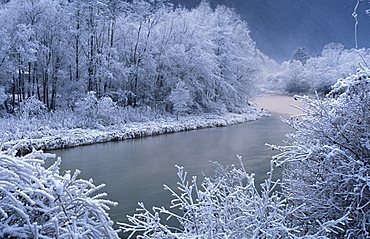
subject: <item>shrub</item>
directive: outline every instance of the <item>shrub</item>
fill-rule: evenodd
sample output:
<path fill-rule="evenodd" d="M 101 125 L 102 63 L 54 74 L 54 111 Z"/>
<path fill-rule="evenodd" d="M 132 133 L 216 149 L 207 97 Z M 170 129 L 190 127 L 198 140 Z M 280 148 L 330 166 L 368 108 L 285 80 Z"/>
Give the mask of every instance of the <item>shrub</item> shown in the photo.
<path fill-rule="evenodd" d="M 20 113 L 23 117 L 27 118 L 36 116 L 44 114 L 47 112 L 47 108 L 44 103 L 39 100 L 34 96 L 32 96 L 21 103 L 20 109 Z"/>
<path fill-rule="evenodd" d="M 178 167 L 178 192 L 166 186 L 165 187 L 173 196 L 171 203 L 171 211 L 164 208 L 153 207 L 153 211 L 146 209 L 144 205 L 140 203 L 139 213 L 132 216 L 128 216 L 129 223 L 119 223 L 124 232 L 130 233 L 129 238 L 139 232 L 143 234 L 143 238 L 248 238 L 281 238 L 288 237 L 291 233 L 291 229 L 285 227 L 283 223 L 286 216 L 289 212 L 283 200 L 274 189 L 277 184 L 272 182 L 271 173 L 269 178 L 262 185 L 262 193 L 258 192 L 255 185 L 254 176 L 247 173 L 244 167 L 238 168 L 233 166 L 228 168 L 218 165 L 215 178 L 205 177 L 200 188 L 195 177 L 188 181 L 187 174 L 182 167 Z M 178 228 L 172 228 L 166 225 L 163 219 L 165 216 L 169 218 L 174 217 L 181 226 Z"/>
<path fill-rule="evenodd" d="M 95 186 L 91 180 L 87 181 L 82 179 L 78 179 L 79 172 L 72 173 L 68 171 L 62 175 L 59 174 L 59 158 L 50 168 L 43 168 L 44 159 L 51 157 L 51 155 L 35 151 L 28 155 L 21 157 L 16 157 L 14 149 L 7 152 L 0 152 L 0 238 L 118 238 L 117 234 L 112 227 L 113 223 L 106 212 L 114 203 L 104 199 L 106 193 L 97 193 L 104 185 Z"/>
<path fill-rule="evenodd" d="M 325 99 L 310 99 L 306 97 L 299 98 L 307 104 L 304 116 L 289 123 L 296 129 L 296 133 L 291 136 L 291 146 L 278 148 L 283 151 L 277 158 L 280 163 L 287 163 L 283 176 L 283 193 L 290 204 L 297 208 L 290 219 L 291 226 L 300 228 L 300 235 L 313 234 L 319 236 L 325 236 L 329 238 L 370 238 L 370 131 L 370 84 L 369 71 L 363 70 L 356 75 L 341 79 L 334 85 L 332 90 Z M 320 226 L 328 221 L 336 222 L 335 227 L 327 231 L 320 231 Z"/>
<path fill-rule="evenodd" d="M 110 97 L 103 97 L 100 99 L 96 98 L 95 92 L 89 92 L 84 99 L 76 103 L 76 112 L 80 117 L 80 121 L 78 126 L 83 127 L 97 127 L 102 125 L 105 126 L 110 125 L 116 123 L 116 117 L 118 109 L 116 105 Z"/>

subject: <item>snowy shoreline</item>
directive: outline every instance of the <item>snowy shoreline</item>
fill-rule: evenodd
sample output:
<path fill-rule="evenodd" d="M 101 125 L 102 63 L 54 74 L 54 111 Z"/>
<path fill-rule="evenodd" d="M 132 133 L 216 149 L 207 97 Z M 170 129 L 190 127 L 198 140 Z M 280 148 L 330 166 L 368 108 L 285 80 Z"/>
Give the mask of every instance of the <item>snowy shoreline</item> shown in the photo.
<path fill-rule="evenodd" d="M 269 114 L 265 111 L 252 106 L 247 112 L 239 114 L 235 113 L 227 113 L 223 115 L 208 114 L 187 116 L 182 116 L 177 121 L 176 117 L 169 117 L 146 122 L 136 122 L 109 126 L 98 129 L 84 129 L 80 128 L 72 129 L 51 129 L 48 131 L 37 132 L 40 137 L 25 138 L 7 141 L 2 144 L 2 149 L 7 150 L 13 148 L 17 149 L 23 154 L 32 151 L 33 148 L 39 150 L 49 150 L 60 149 L 113 141 L 120 141 L 151 136 L 208 128 L 221 127 L 257 120 Z"/>

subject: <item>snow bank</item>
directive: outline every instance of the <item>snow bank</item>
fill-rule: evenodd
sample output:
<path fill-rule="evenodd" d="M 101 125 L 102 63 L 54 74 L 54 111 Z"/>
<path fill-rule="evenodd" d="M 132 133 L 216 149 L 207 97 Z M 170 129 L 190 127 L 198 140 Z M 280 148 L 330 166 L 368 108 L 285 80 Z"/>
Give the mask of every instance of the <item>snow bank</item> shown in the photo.
<path fill-rule="evenodd" d="M 234 113 L 229 113 L 222 115 L 207 114 L 188 116 L 183 116 L 176 120 L 175 116 L 144 122 L 129 123 L 113 125 L 105 127 L 102 126 L 98 129 L 56 129 L 40 128 L 37 132 L 33 131 L 21 132 L 17 139 L 9 140 L 2 145 L 4 150 L 12 148 L 19 144 L 23 152 L 30 152 L 32 148 L 46 150 L 57 149 L 113 141 L 118 141 L 149 136 L 193 130 L 205 128 L 220 127 L 241 123 L 248 121 L 256 120 L 268 114 L 266 112 L 257 108 L 252 107 L 245 112 L 240 114 Z"/>

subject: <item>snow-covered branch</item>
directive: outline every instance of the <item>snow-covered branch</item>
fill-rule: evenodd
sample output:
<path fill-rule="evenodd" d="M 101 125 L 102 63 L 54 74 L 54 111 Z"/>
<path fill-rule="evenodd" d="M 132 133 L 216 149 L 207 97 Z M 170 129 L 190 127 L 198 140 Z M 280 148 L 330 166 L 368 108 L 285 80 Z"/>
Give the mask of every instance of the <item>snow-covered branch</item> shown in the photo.
<path fill-rule="evenodd" d="M 78 179 L 79 171 L 72 173 L 68 171 L 63 174 L 59 173 L 60 158 L 54 164 L 48 168 L 43 168 L 44 160 L 54 156 L 35 151 L 23 157 L 17 157 L 11 154 L 0 152 L 0 237 L 5 238 L 118 238 L 117 233 L 112 227 L 113 223 L 110 219 L 107 212 L 111 206 L 115 206 L 115 203 L 103 198 L 107 195 L 98 192 L 104 185 L 95 186 L 91 180 Z"/>

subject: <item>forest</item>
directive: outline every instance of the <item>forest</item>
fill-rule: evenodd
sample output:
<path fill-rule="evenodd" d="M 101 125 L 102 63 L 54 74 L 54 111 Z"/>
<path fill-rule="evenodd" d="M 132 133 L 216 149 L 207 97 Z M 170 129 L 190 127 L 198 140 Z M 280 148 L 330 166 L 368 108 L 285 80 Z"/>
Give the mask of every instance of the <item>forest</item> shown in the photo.
<path fill-rule="evenodd" d="M 27 101 L 36 100 L 44 105 L 48 111 L 63 110 L 76 111 L 90 93 L 98 99 L 108 98 L 121 107 L 146 107 L 165 112 L 177 110 L 188 112 L 221 111 L 238 111 L 251 96 L 254 82 L 263 58 L 249 34 L 247 25 L 231 10 L 224 7 L 213 9 L 205 2 L 195 9 L 176 8 L 164 1 L 137 1 L 130 3 L 119 1 L 28 1 L 19 0 L 3 4 L 0 12 L 0 16 L 3 23 L 1 31 L 0 64 L 2 103 L 7 112 L 19 112 Z M 179 107 L 178 101 L 185 103 Z"/>
<path fill-rule="evenodd" d="M 0 238 L 117 238 L 123 233 L 130 238 L 187 238 L 370 238 L 370 70 L 370 49 L 362 48 L 348 49 L 340 43 L 330 43 L 318 54 L 311 54 L 303 47 L 297 49 L 289 60 L 279 63 L 265 55 L 251 37 L 248 25 L 234 10 L 223 6 L 212 7 L 205 1 L 190 9 L 173 4 L 165 0 L 135 0 L 131 1 L 109 0 L 0 0 L 0 131 L 2 138 L 0 148 Z M 214 176 L 205 176 L 202 181 L 188 177 L 184 168 L 178 167 L 178 188 L 164 187 L 173 197 L 170 208 L 159 207 L 147 208 L 140 203 L 137 213 L 120 222 L 112 222 L 108 212 L 116 203 L 106 199 L 108 195 L 101 190 L 105 185 L 95 185 L 93 181 L 79 178 L 80 171 L 60 172 L 61 159 L 57 158 L 52 166 L 44 167 L 45 161 L 56 156 L 40 150 L 125 139 L 208 127 L 223 126 L 261 118 L 268 113 L 252 104 L 253 97 L 260 92 L 305 96 L 293 96 L 303 104 L 302 115 L 285 120 L 295 131 L 288 135 L 287 146 L 269 146 L 278 152 L 271 160 L 269 175 L 259 190 L 255 184 L 254 175 L 245 168 L 241 160 L 241 166 L 218 166 Z M 166 218 L 176 219 L 178 227 L 168 226 Z M 274 180 L 276 168 L 283 171 L 278 181 Z M 27 146 L 26 154 L 20 150 Z"/>

